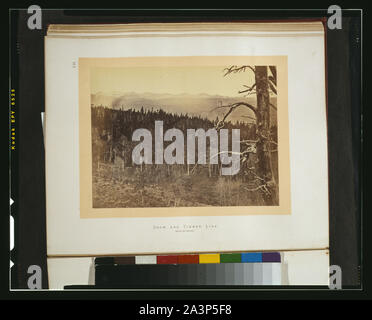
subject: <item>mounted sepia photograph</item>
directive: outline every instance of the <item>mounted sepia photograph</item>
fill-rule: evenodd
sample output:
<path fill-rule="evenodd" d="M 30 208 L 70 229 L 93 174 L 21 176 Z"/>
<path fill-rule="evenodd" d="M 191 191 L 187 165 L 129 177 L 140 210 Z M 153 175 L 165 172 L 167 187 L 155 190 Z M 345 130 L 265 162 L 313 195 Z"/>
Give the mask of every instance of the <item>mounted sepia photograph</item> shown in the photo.
<path fill-rule="evenodd" d="M 210 63 L 204 64 L 205 57 L 184 57 L 180 58 L 125 59 L 105 61 L 89 64 L 89 109 L 83 119 L 85 123 L 89 114 L 91 182 L 91 209 L 114 208 L 248 207 L 279 207 L 281 192 L 288 193 L 288 188 L 281 189 L 281 182 L 289 179 L 279 174 L 279 152 L 278 109 L 282 108 L 285 115 L 287 105 L 278 105 L 278 98 L 281 94 L 278 82 L 287 81 L 278 74 L 277 59 L 273 59 L 273 64 L 262 65 L 248 59 L 233 59 L 211 57 Z"/>
<path fill-rule="evenodd" d="M 46 179 L 48 223 L 48 255 L 99 255 L 103 256 L 190 253 L 326 249 L 328 245 L 328 184 L 324 29 L 321 21 L 308 22 L 190 23 L 87 25 L 51 25 L 46 38 Z"/>

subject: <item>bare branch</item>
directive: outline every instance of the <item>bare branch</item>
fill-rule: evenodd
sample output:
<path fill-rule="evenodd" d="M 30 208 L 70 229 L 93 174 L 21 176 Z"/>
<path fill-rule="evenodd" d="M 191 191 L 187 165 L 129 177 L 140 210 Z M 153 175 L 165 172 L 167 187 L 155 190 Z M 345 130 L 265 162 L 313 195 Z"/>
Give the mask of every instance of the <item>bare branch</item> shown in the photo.
<path fill-rule="evenodd" d="M 252 91 L 244 95 L 244 97 L 248 97 L 252 95 L 255 95 L 257 93 L 254 89 L 254 91 Z"/>
<path fill-rule="evenodd" d="M 254 67 L 246 65 L 241 66 L 239 67 L 235 65 L 225 68 L 224 71 L 225 72 L 224 76 L 228 75 L 232 73 L 236 73 L 245 72 L 247 68 L 251 70 L 255 73 L 255 71 Z"/>
<path fill-rule="evenodd" d="M 244 102 L 237 102 L 232 104 L 223 106 L 219 106 L 211 110 L 212 111 L 223 108 L 228 108 L 233 109 L 230 111 L 232 111 L 238 107 L 240 106 L 244 106 L 248 108 L 254 112 L 256 115 L 257 110 L 255 109 L 257 108 L 252 105 L 248 103 Z"/>
<path fill-rule="evenodd" d="M 275 81 L 275 85 L 277 80 L 277 75 L 276 66 L 269 66 L 269 68 L 272 74 Z"/>
<path fill-rule="evenodd" d="M 269 76 L 268 78 L 271 82 L 273 85 L 277 86 L 276 80 L 273 76 Z"/>
<path fill-rule="evenodd" d="M 241 152 L 225 151 L 221 151 L 215 154 L 210 156 L 209 158 L 210 160 L 216 157 L 217 157 L 222 154 L 229 154 L 234 155 L 232 154 L 239 155 L 243 155 L 247 153 L 248 152 Z"/>
<path fill-rule="evenodd" d="M 252 86 L 248 86 L 244 85 L 244 87 L 248 88 L 245 90 L 240 91 L 238 92 L 239 94 L 244 93 L 249 93 L 256 87 L 256 83 L 255 82 Z"/>
<path fill-rule="evenodd" d="M 271 90 L 273 92 L 276 94 L 277 94 L 277 91 L 273 84 L 269 81 L 268 83 Z"/>
<path fill-rule="evenodd" d="M 255 171 L 253 169 L 249 168 L 247 170 L 254 175 L 256 179 L 263 181 L 265 184 L 266 180 L 265 179 L 257 175 Z"/>
<path fill-rule="evenodd" d="M 217 130 L 219 130 L 223 128 L 224 126 L 224 121 L 218 121 L 218 123 L 216 123 L 215 128 Z"/>
<path fill-rule="evenodd" d="M 268 142 L 273 144 L 277 145 L 279 144 L 271 139 L 271 138 L 264 135 L 260 133 L 259 132 L 259 136 L 264 139 Z"/>
<path fill-rule="evenodd" d="M 219 106 L 211 110 L 212 111 L 217 110 L 215 109 L 227 108 L 229 109 L 227 113 L 226 113 L 221 121 L 216 125 L 216 129 L 219 129 L 223 127 L 224 123 L 227 118 L 234 110 L 240 106 L 244 106 L 248 108 L 252 111 L 253 111 L 256 116 L 256 109 L 253 105 L 243 102 L 238 102 L 233 104 L 224 106 Z"/>
<path fill-rule="evenodd" d="M 256 118 L 250 116 L 246 116 L 242 115 L 242 117 L 251 119 L 255 121 L 256 121 Z"/>
<path fill-rule="evenodd" d="M 250 188 L 252 189 L 245 187 L 243 188 L 250 192 L 258 191 L 258 190 L 262 191 L 267 194 L 269 195 L 271 194 L 269 190 L 268 190 L 266 185 L 261 185 L 255 188 Z"/>
<path fill-rule="evenodd" d="M 258 140 L 241 140 L 240 143 L 248 143 L 253 144 L 258 142 Z"/>

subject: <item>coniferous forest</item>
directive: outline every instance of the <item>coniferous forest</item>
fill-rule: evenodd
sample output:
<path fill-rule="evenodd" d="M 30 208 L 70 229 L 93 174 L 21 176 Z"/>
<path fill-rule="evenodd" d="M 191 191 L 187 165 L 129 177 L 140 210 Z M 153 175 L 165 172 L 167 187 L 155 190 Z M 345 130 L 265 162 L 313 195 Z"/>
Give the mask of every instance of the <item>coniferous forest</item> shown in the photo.
<path fill-rule="evenodd" d="M 141 128 L 149 130 L 154 138 L 154 121 L 163 121 L 164 131 L 173 128 L 180 129 L 186 138 L 186 129 L 202 129 L 207 130 L 213 128 L 219 129 L 222 119 L 211 120 L 205 117 L 185 114 L 178 114 L 166 112 L 160 108 L 145 109 L 141 108 L 109 108 L 101 105 L 97 106 L 91 105 L 92 143 L 93 208 L 160 207 L 239 206 L 270 205 L 257 187 L 257 173 L 256 169 L 258 160 L 255 147 L 257 139 L 257 128 L 255 123 L 243 121 L 237 121 L 233 123 L 224 119 L 223 128 L 228 129 L 230 134 L 232 129 L 240 129 L 241 154 L 240 159 L 240 170 L 236 175 L 226 176 L 221 174 L 221 163 L 215 164 L 188 164 L 186 160 L 186 143 L 185 147 L 185 164 L 144 164 L 138 165 L 132 162 L 132 149 L 140 142 L 132 141 L 132 135 L 135 130 Z M 277 152 L 273 149 L 272 154 L 273 171 L 277 179 L 278 171 Z M 271 139 L 277 142 L 277 128 L 275 123 L 271 128 Z M 210 140 L 206 138 L 208 153 Z M 171 143 L 164 141 L 164 148 Z M 156 149 L 153 140 L 152 153 Z M 196 158 L 199 150 L 195 150 Z M 231 137 L 229 141 L 231 151 Z"/>

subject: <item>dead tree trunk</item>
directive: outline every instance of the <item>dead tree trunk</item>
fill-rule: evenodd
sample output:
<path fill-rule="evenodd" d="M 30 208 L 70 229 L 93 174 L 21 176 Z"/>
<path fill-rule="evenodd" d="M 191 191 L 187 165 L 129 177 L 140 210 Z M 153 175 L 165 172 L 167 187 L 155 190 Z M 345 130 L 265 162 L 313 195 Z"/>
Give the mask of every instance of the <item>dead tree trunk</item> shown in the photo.
<path fill-rule="evenodd" d="M 270 102 L 268 78 L 268 71 L 267 66 L 255 66 L 255 74 L 257 102 L 257 110 L 256 114 L 257 124 L 257 147 L 258 167 L 257 173 L 263 180 L 262 182 L 265 184 L 263 192 L 265 202 L 269 205 L 278 205 L 278 197 L 277 186 L 271 169 L 270 134 Z"/>

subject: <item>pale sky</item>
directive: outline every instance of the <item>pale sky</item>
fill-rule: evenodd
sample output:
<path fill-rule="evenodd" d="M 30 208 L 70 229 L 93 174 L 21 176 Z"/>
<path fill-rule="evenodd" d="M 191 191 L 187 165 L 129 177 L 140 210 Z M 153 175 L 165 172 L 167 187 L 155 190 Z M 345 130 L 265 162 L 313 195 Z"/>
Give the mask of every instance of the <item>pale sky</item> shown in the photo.
<path fill-rule="evenodd" d="M 159 66 L 149 67 L 122 67 L 118 68 L 106 67 L 91 68 L 91 93 L 95 94 L 99 92 L 108 93 L 132 92 L 143 93 L 145 92 L 158 93 L 181 94 L 179 93 L 197 94 L 204 93 L 212 95 L 218 95 L 235 97 L 239 95 L 237 91 L 244 90 L 243 85 L 252 85 L 254 82 L 254 74 L 248 69 L 244 72 L 229 75 L 224 77 L 223 69 L 230 66 L 179 66 L 163 67 Z"/>

